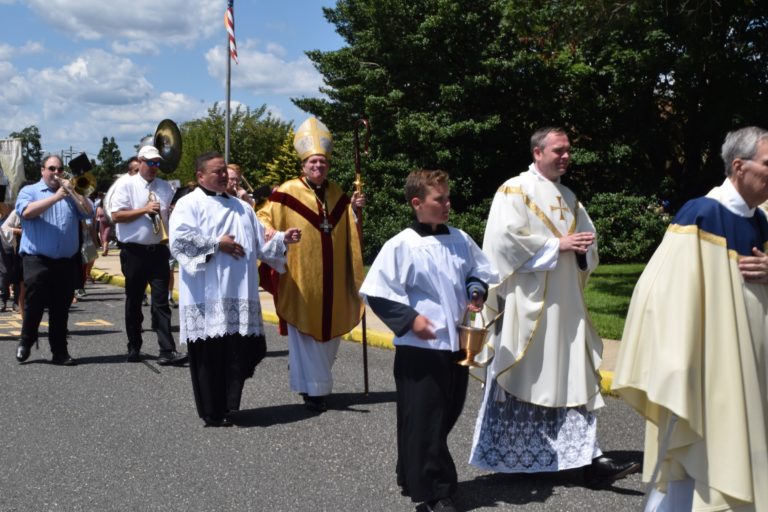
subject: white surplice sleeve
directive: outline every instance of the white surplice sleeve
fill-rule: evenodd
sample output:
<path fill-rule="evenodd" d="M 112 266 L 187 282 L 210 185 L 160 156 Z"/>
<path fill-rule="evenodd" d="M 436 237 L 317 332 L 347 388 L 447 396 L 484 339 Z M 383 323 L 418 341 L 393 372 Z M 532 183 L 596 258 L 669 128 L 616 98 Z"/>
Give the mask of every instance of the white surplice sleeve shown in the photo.
<path fill-rule="evenodd" d="M 284 239 L 285 232 L 277 231 L 269 242 L 265 242 L 264 235 L 264 227 L 253 213 L 251 221 L 254 226 L 254 231 L 256 234 L 258 259 L 264 262 L 281 274 L 285 272 L 285 268 L 287 248 Z"/>
<path fill-rule="evenodd" d="M 204 269 L 205 263 L 214 252 L 218 242 L 215 235 L 205 234 L 200 230 L 197 216 L 199 215 L 197 204 L 193 201 L 185 201 L 179 200 L 170 218 L 169 234 L 170 252 L 187 273 L 194 274 Z"/>
<path fill-rule="evenodd" d="M 385 243 L 370 268 L 358 293 L 365 298 L 369 296 L 383 298 L 404 305 L 410 305 L 407 287 L 408 277 L 412 270 L 411 254 L 407 247 L 396 242 L 396 237 Z"/>

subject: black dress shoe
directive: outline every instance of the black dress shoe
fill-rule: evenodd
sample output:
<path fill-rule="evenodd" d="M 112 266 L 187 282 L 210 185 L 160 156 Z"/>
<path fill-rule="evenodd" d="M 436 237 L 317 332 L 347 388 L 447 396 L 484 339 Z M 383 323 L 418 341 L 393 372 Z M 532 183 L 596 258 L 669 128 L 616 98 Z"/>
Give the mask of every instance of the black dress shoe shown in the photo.
<path fill-rule="evenodd" d="M 455 506 L 450 498 L 441 498 L 443 499 L 435 500 L 425 503 L 425 507 L 427 511 L 432 512 L 458 512 Z"/>
<path fill-rule="evenodd" d="M 52 364 L 63 366 L 74 366 L 77 364 L 75 359 L 74 359 L 67 353 L 59 354 L 53 355 L 51 360 Z"/>
<path fill-rule="evenodd" d="M 126 360 L 128 362 L 134 363 L 135 362 L 141 362 L 141 357 L 139 349 L 135 349 L 131 348 L 133 349 L 129 349 L 128 354 Z"/>
<path fill-rule="evenodd" d="M 585 481 L 588 487 L 602 487 L 610 484 L 631 474 L 639 472 L 641 468 L 641 464 L 637 462 L 617 462 L 604 456 L 593 459 L 592 464 L 585 469 Z"/>
<path fill-rule="evenodd" d="M 233 422 L 226 417 L 222 418 L 215 418 L 207 417 L 203 419 L 205 424 L 204 427 L 229 427 L 233 426 Z"/>
<path fill-rule="evenodd" d="M 161 353 L 157 361 L 158 365 L 164 366 L 173 365 L 180 365 L 186 363 L 188 360 L 188 354 L 181 354 L 175 351 L 170 352 L 162 354 Z"/>
<path fill-rule="evenodd" d="M 306 395 L 308 396 L 303 396 L 305 405 L 307 409 L 313 412 L 317 412 L 321 413 L 327 411 L 327 404 L 325 396 L 310 396 Z"/>
<path fill-rule="evenodd" d="M 16 356 L 17 362 L 22 362 L 26 361 L 29 357 L 30 353 L 30 347 L 25 346 L 20 343 L 17 348 Z"/>

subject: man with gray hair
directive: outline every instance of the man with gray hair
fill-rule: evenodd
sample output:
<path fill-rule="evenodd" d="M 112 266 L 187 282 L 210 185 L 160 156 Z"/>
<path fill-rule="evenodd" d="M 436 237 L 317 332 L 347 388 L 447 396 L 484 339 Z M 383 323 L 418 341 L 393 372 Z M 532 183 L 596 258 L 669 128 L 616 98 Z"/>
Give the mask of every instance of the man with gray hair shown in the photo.
<path fill-rule="evenodd" d="M 614 378 L 614 389 L 646 419 L 646 431 L 644 480 L 651 482 L 647 511 L 722 510 L 754 511 L 768 509 L 768 358 L 768 255 L 768 220 L 758 206 L 768 199 L 768 131 L 755 127 L 747 127 L 728 133 L 722 148 L 726 179 L 705 196 L 687 202 L 676 216 L 637 283 L 629 309 Z"/>

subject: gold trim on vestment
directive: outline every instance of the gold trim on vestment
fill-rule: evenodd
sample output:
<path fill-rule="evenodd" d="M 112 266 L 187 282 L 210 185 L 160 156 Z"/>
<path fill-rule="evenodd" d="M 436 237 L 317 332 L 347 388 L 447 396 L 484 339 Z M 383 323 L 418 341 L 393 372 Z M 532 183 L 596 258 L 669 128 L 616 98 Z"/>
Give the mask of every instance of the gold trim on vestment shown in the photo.
<path fill-rule="evenodd" d="M 525 356 L 538 330 L 542 316 L 547 304 L 546 300 L 548 288 L 548 282 L 549 272 L 545 272 L 544 289 L 542 300 L 542 306 L 538 314 L 533 328 L 526 342 L 525 347 L 519 357 L 510 365 L 497 373 L 496 376 L 497 381 L 501 375 L 515 367 Z M 502 334 L 499 335 L 501 338 Z"/>
<path fill-rule="evenodd" d="M 675 234 L 692 235 L 696 235 L 701 240 L 723 248 L 727 248 L 727 241 L 725 237 L 702 230 L 696 225 L 688 225 L 670 224 L 667 230 Z M 737 261 L 742 257 L 736 250 L 731 249 L 727 249 L 727 254 L 729 259 Z M 768 250 L 768 242 L 763 244 L 763 251 Z"/>
<path fill-rule="evenodd" d="M 503 186 L 499 188 L 498 192 L 507 195 L 518 194 L 522 196 L 525 205 L 533 212 L 535 216 L 539 218 L 545 225 L 557 238 L 561 238 L 563 236 L 549 218 L 527 195 L 523 193 L 521 187 L 517 186 L 513 187 L 509 186 Z"/>

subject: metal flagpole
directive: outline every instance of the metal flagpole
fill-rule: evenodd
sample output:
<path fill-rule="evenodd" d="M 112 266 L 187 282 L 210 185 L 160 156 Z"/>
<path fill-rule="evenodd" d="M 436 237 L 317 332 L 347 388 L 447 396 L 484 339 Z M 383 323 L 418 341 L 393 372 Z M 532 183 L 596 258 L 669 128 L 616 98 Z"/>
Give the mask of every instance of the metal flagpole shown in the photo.
<path fill-rule="evenodd" d="M 227 30 L 227 63 L 226 86 L 226 104 L 225 127 L 225 162 L 228 164 L 230 160 L 230 102 L 231 80 L 231 59 L 237 59 L 237 54 L 234 31 L 234 19 L 233 0 L 228 0 L 228 8 L 225 14 L 225 26 Z"/>
<path fill-rule="evenodd" d="M 227 41 L 227 67 L 226 90 L 226 104 L 225 127 L 225 162 L 229 165 L 230 149 L 230 99 L 231 77 L 231 58 L 229 52 L 229 41 Z M 229 0 L 230 6 L 233 0 Z"/>

